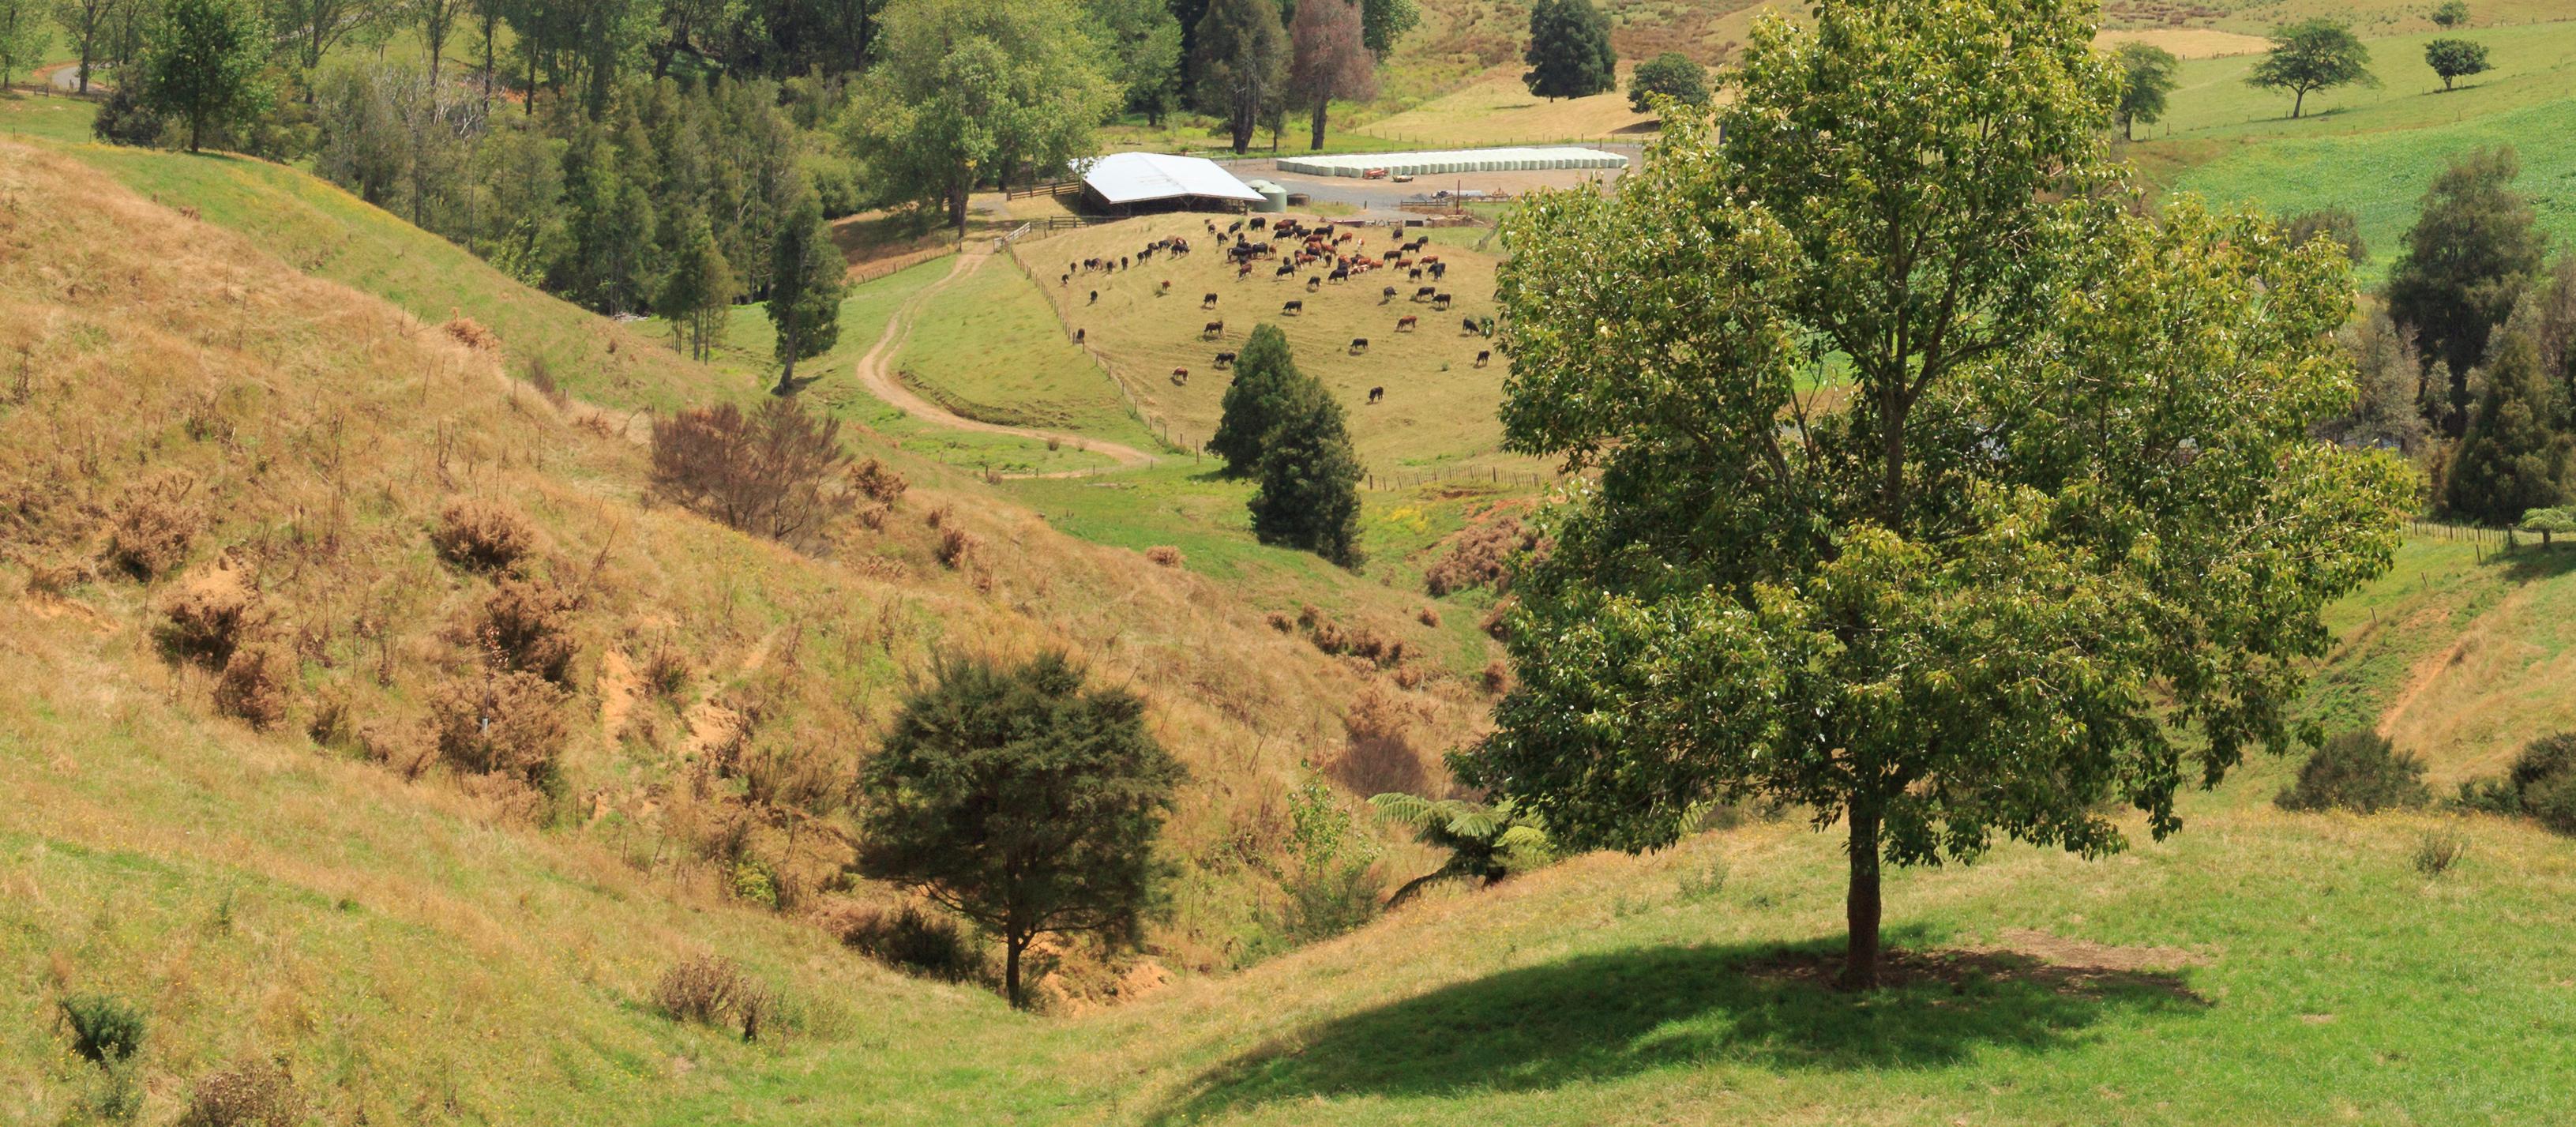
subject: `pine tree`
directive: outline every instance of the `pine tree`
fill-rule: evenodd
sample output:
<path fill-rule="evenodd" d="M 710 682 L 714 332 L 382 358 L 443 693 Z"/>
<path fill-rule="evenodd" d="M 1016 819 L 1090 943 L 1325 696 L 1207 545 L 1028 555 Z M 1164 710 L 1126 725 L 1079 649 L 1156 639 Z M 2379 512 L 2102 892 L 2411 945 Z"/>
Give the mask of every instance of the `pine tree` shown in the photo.
<path fill-rule="evenodd" d="M 677 224 L 680 230 L 671 266 L 656 297 L 655 312 L 672 321 L 693 359 L 705 360 L 721 336 L 727 313 L 739 287 L 728 264 L 715 244 L 703 214 L 691 214 Z"/>
<path fill-rule="evenodd" d="M 1288 386 L 1305 378 L 1296 368 L 1286 336 L 1276 325 L 1257 324 L 1235 361 L 1233 379 L 1224 393 L 1219 424 L 1206 449 L 1225 461 L 1224 475 L 1231 477 L 1249 477 L 1257 468 L 1266 436 L 1277 422 Z"/>
<path fill-rule="evenodd" d="M 2445 499 L 2450 512 L 2485 524 L 2504 525 L 2521 518 L 2526 511 L 2565 504 L 2576 484 L 2576 438 L 2564 429 L 2565 408 L 2558 388 L 2542 371 L 2538 346 L 2527 334 L 2510 333 L 2500 338 L 2471 422 L 2452 463 Z"/>
<path fill-rule="evenodd" d="M 1344 568 L 1357 570 L 1365 559 L 1358 545 L 1360 504 L 1357 489 L 1362 472 L 1351 445 L 1342 408 L 1317 379 L 1300 375 L 1289 383 L 1280 401 L 1278 418 L 1264 439 L 1258 465 L 1258 490 L 1249 502 L 1253 531 L 1262 543 L 1287 545 L 1311 551 Z"/>
<path fill-rule="evenodd" d="M 837 340 L 839 311 L 846 280 L 847 262 L 831 241 L 817 195 L 809 187 L 800 189 L 795 206 L 783 216 L 774 245 L 767 312 L 776 330 L 775 353 L 783 368 L 774 395 L 793 392 L 795 362 L 827 352 Z"/>
<path fill-rule="evenodd" d="M 2440 360 L 2449 366 L 2449 399 L 2454 417 L 2451 433 L 2460 434 L 2458 412 L 2469 404 L 2468 371 L 2482 363 L 2493 328 L 2506 319 L 2545 254 L 2545 237 L 2537 228 L 2533 205 L 2511 186 L 2520 169 L 2514 151 L 2510 148 L 2474 151 L 2453 161 L 2425 195 L 2420 219 L 2406 236 L 2407 246 L 2393 265 L 2385 293 L 2391 317 L 2415 332 L 2417 346 L 2427 363 Z"/>
<path fill-rule="evenodd" d="M 1531 41 L 1524 58 L 1531 67 L 1523 79 L 1532 94 L 1554 100 L 1561 97 L 1584 97 L 1615 89 L 1616 54 L 1610 42 L 1608 24 L 1588 0 L 1538 0 L 1531 13 Z"/>
<path fill-rule="evenodd" d="M 1152 849 L 1185 771 L 1145 729 L 1143 700 L 1121 689 L 1086 689 L 1084 674 L 1061 654 L 1047 653 L 1013 667 L 970 657 L 943 660 L 935 683 L 907 698 L 884 745 L 861 770 L 861 871 L 916 889 L 1001 938 L 1005 951 L 1005 993 L 1014 1007 L 1023 1006 L 1021 956 L 1039 934 L 1084 932 L 1114 943 L 1132 942 L 1158 904 L 1169 867 L 1155 859 Z"/>

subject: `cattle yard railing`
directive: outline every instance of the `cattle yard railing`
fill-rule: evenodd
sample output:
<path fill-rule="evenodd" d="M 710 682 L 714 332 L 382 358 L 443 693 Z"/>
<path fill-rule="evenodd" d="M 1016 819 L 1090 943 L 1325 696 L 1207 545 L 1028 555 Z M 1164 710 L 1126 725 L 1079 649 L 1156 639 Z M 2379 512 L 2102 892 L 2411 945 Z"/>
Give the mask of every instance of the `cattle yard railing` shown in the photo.
<path fill-rule="evenodd" d="M 1005 195 L 1008 200 L 1030 199 L 1042 196 L 1055 197 L 1078 194 L 1082 186 L 1082 182 L 1078 180 L 1069 180 L 1036 185 L 1022 189 L 1006 190 Z"/>

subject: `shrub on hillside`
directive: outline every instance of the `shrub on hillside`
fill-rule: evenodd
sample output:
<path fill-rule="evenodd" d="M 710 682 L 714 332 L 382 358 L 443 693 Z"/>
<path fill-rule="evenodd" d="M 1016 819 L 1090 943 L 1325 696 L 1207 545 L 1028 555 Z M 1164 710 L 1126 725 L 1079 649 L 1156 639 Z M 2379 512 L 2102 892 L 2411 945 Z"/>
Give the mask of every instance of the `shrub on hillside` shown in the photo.
<path fill-rule="evenodd" d="M 485 601 L 473 633 L 476 640 L 505 668 L 533 673 L 555 684 L 566 684 L 570 665 L 579 647 L 572 633 L 573 598 L 552 584 L 511 578 L 503 580 Z"/>
<path fill-rule="evenodd" d="M 1146 550 L 1145 555 L 1150 562 L 1167 568 L 1178 567 L 1184 562 L 1183 552 L 1175 546 L 1159 545 L 1150 547 Z"/>
<path fill-rule="evenodd" d="M 1429 718 L 1426 705 L 1370 682 L 1354 698 L 1344 718 L 1347 741 L 1344 750 L 1328 763 L 1325 772 L 1351 792 L 1364 797 L 1391 791 L 1422 792 L 1429 789 L 1430 778 L 1419 750 L 1412 744 L 1411 731 Z"/>
<path fill-rule="evenodd" d="M 827 926 L 843 944 L 875 960 L 920 976 L 951 982 L 989 983 L 992 972 L 981 948 L 953 921 L 926 913 L 917 906 L 907 905 L 891 911 L 876 907 L 850 907 L 827 920 Z"/>
<path fill-rule="evenodd" d="M 446 502 L 429 539 L 441 557 L 453 564 L 471 570 L 493 573 L 511 570 L 534 549 L 535 534 L 533 528 L 510 508 L 497 502 L 458 497 Z"/>
<path fill-rule="evenodd" d="M 239 646 L 249 641 L 266 619 L 257 593 L 240 570 L 220 563 L 189 578 L 161 604 L 162 622 L 156 632 L 160 645 L 176 659 L 195 661 L 212 669 L 223 669 Z"/>
<path fill-rule="evenodd" d="M 111 563 L 138 579 L 150 582 L 173 569 L 184 560 L 203 520 L 188 498 L 191 487 L 168 479 L 133 491 L 123 500 L 113 519 L 107 553 Z"/>
<path fill-rule="evenodd" d="M 1510 686 L 1510 674 L 1508 664 L 1503 659 L 1497 658 L 1489 661 L 1482 672 L 1482 680 L 1485 691 L 1492 695 L 1502 695 Z"/>
<path fill-rule="evenodd" d="M 2333 737 L 2306 759 L 2294 784 L 2276 795 L 2275 804 L 2283 809 L 2306 812 L 2340 809 L 2366 814 L 2388 809 L 2422 806 L 2430 797 L 2423 780 L 2425 765 L 2412 754 L 2396 751 L 2389 739 L 2369 730 L 2357 730 Z"/>
<path fill-rule="evenodd" d="M 962 566 L 973 554 L 979 543 L 972 534 L 952 525 L 941 530 L 941 534 L 936 551 L 938 558 L 943 565 L 953 570 Z"/>
<path fill-rule="evenodd" d="M 859 493 L 884 506 L 891 507 L 897 504 L 908 489 L 908 480 L 873 456 L 852 467 L 849 476 L 851 487 Z"/>
<path fill-rule="evenodd" d="M 713 1026 L 728 1026 L 738 1029 L 743 1040 L 755 1042 L 775 1009 L 775 999 L 768 989 L 731 960 L 711 953 L 684 958 L 667 970 L 656 983 L 653 1004 L 668 1018 Z"/>
<path fill-rule="evenodd" d="M 748 415 L 732 404 L 683 411 L 654 427 L 650 477 L 661 494 L 734 528 L 793 544 L 816 534 L 851 508 L 853 493 L 838 480 L 845 458 L 838 439 L 839 421 L 806 414 L 791 399 L 773 398 Z"/>
<path fill-rule="evenodd" d="M 2524 748 L 2503 778 L 2464 781 L 2460 786 L 2460 804 L 2468 809 L 2514 816 L 2529 816 L 2558 833 L 2576 834 L 2576 733 L 2561 733 L 2534 740 Z"/>
<path fill-rule="evenodd" d="M 201 1078 L 193 1091 L 187 1113 L 178 1120 L 179 1127 L 294 1127 L 304 1121 L 305 1099 L 282 1062 L 255 1059 Z"/>
<path fill-rule="evenodd" d="M 500 350 L 501 342 L 498 336 L 472 318 L 459 315 L 442 324 L 442 331 L 456 342 L 476 351 L 495 352 Z M 532 375 L 544 375 L 542 358 L 532 362 Z M 547 383 L 551 385 L 551 379 L 547 376 Z"/>
<path fill-rule="evenodd" d="M 1516 516 L 1500 515 L 1462 531 L 1451 539 L 1449 549 L 1425 571 L 1426 590 L 1436 598 L 1479 586 L 1492 586 L 1498 593 L 1508 590 L 1508 566 L 1516 554 L 1537 548 L 1538 538 Z"/>
<path fill-rule="evenodd" d="M 540 790 L 549 789 L 557 779 L 557 760 L 568 733 L 561 709 L 564 694 L 554 685 L 529 671 L 485 669 L 444 682 L 432 692 L 429 702 L 431 740 L 439 757 L 459 770 L 479 774 L 505 774 Z"/>
<path fill-rule="evenodd" d="M 120 84 L 100 106 L 91 126 L 96 140 L 116 145 L 147 146 L 157 144 L 164 130 L 164 120 L 158 112 L 146 106 L 127 84 Z"/>
<path fill-rule="evenodd" d="M 2428 877 L 2438 877 L 2451 869 L 2466 852 L 2466 839 L 2456 833 L 2444 832 L 2439 833 L 2427 832 L 2420 840 L 2412 858 L 2412 864 L 2419 873 Z"/>
<path fill-rule="evenodd" d="M 2285 239 L 2294 246 L 2303 246 L 2321 236 L 2337 244 L 2350 261 L 2359 263 L 2368 257 L 2366 244 L 2361 234 L 2357 216 L 2347 209 L 2330 207 L 2296 214 L 2282 219 L 2282 228 Z"/>
<path fill-rule="evenodd" d="M 140 1009 L 121 999 L 105 995 L 88 994 L 65 997 L 57 1004 L 72 1036 L 74 1053 L 96 1064 L 113 1065 L 131 1058 L 140 1047 L 145 1035 L 146 1021 Z"/>
<path fill-rule="evenodd" d="M 255 730 L 267 731 L 285 720 L 289 704 L 288 682 L 292 676 L 292 660 L 282 648 L 270 643 L 257 642 L 237 647 L 224 664 L 213 691 L 213 704 L 219 713 L 244 720 Z"/>

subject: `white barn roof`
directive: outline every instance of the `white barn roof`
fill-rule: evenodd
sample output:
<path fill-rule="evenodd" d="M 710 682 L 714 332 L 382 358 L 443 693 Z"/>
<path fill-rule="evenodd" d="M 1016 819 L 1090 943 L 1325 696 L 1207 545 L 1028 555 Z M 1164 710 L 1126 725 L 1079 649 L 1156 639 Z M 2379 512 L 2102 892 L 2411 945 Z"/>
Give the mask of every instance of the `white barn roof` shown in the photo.
<path fill-rule="evenodd" d="M 1281 171 L 1311 175 L 1356 177 L 1371 169 L 1385 169 L 1396 175 L 1413 175 L 1531 170 L 1626 168 L 1630 162 L 1625 156 L 1583 147 L 1516 147 L 1506 148 L 1398 153 L 1372 153 L 1351 155 L 1283 157 L 1275 163 Z"/>
<path fill-rule="evenodd" d="M 1214 162 L 1203 158 L 1127 151 L 1100 157 L 1083 169 L 1083 182 L 1110 204 L 1123 204 L 1180 197 L 1204 197 L 1260 203 L 1264 197 Z"/>

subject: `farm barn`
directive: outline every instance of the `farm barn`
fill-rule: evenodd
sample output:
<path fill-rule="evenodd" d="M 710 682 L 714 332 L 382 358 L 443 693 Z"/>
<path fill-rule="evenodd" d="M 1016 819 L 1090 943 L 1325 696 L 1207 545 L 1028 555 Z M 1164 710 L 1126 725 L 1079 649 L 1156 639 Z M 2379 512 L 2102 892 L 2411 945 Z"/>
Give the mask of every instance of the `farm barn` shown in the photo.
<path fill-rule="evenodd" d="M 1082 169 L 1083 194 L 1091 210 L 1109 214 L 1129 215 L 1169 211 L 1213 211 L 1236 212 L 1265 205 L 1263 195 L 1209 159 L 1142 152 L 1126 152 L 1099 157 Z"/>

